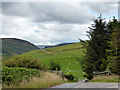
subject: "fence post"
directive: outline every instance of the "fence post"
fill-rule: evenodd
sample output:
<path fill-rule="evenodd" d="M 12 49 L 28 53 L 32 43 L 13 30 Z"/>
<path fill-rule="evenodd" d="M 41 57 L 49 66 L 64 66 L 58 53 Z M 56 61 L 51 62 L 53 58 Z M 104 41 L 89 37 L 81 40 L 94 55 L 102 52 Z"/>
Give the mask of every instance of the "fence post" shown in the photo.
<path fill-rule="evenodd" d="M 78 82 L 78 77 L 76 77 L 76 82 Z"/>
<path fill-rule="evenodd" d="M 64 72 L 62 70 L 62 78 L 64 81 Z"/>

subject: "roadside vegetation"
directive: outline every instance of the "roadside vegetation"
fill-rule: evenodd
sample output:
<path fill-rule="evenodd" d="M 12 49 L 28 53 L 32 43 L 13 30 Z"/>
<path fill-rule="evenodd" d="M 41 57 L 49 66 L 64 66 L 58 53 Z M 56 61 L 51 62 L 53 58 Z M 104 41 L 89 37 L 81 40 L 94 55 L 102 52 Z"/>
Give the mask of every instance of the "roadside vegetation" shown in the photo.
<path fill-rule="evenodd" d="M 118 83 L 119 81 L 118 75 L 108 75 L 106 76 L 96 76 L 91 80 L 88 82 L 113 82 L 111 83 L 115 82 L 113 83 Z"/>
<path fill-rule="evenodd" d="M 67 79 L 62 80 L 64 79 L 60 78 L 62 77 L 53 73 L 42 71 L 38 72 L 40 73 L 40 76 L 38 77 L 31 77 L 29 80 L 29 81 L 25 79 L 20 82 L 16 84 L 12 83 L 9 85 L 3 84 L 3 86 L 1 87 L 6 88 L 47 88 L 57 85 L 68 82 Z"/>
<path fill-rule="evenodd" d="M 41 75 L 41 77 L 37 78 L 39 77 L 36 77 L 32 78 L 30 82 L 26 82 L 24 81 L 20 83 L 20 88 L 47 88 L 57 85 L 64 83 L 67 83 L 68 82 L 67 79 L 65 79 L 63 80 L 61 76 L 57 75 L 58 74 L 48 72 L 40 71 Z"/>
<path fill-rule="evenodd" d="M 31 79 L 29 78 L 36 77 L 40 77 L 40 74 L 38 70 L 36 69 L 29 69 L 25 68 L 13 67 L 3 67 L 2 78 L 2 85 L 3 87 L 6 86 L 14 85 L 12 86 L 16 85 L 14 86 L 18 85 L 18 83 L 23 81 L 24 80 L 30 81 L 29 80 Z"/>
<path fill-rule="evenodd" d="M 31 57 L 25 57 L 20 55 L 18 56 L 14 56 L 16 57 L 9 59 L 6 63 L 6 60 L 3 64 L 2 77 L 2 87 L 5 88 L 45 88 L 49 87 L 63 83 L 67 82 L 67 79 L 63 78 L 65 79 L 63 80 L 62 76 L 52 73 L 45 71 L 48 70 L 49 70 L 46 66 L 41 63 L 38 62 L 38 60 Z"/>

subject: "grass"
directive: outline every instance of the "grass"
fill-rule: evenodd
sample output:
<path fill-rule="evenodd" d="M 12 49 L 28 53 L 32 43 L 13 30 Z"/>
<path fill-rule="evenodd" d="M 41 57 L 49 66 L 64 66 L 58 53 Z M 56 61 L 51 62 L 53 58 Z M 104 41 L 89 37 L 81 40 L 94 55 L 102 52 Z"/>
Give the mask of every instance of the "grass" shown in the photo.
<path fill-rule="evenodd" d="M 39 77 L 36 77 L 32 78 L 29 82 L 25 80 L 20 83 L 19 82 L 19 86 L 12 86 L 12 85 L 7 88 L 47 88 L 57 85 L 64 83 L 68 82 L 67 81 L 66 78 L 64 82 L 63 80 L 60 76 L 53 73 L 46 72 L 42 71 L 40 71 L 41 75 L 41 77 L 37 78 Z"/>
<path fill-rule="evenodd" d="M 117 75 L 110 75 L 106 76 L 96 76 L 91 80 L 89 81 L 92 82 L 111 82 L 118 83 L 119 82 L 118 77 Z"/>
<path fill-rule="evenodd" d="M 62 72 L 63 70 L 65 74 L 71 74 L 76 77 L 78 77 L 79 81 L 80 79 L 84 79 L 83 74 L 82 68 L 80 62 L 84 56 L 83 50 L 84 52 L 85 50 L 86 49 L 82 48 L 82 44 L 79 42 L 80 43 L 76 43 L 63 46 L 49 48 L 43 49 L 35 50 L 22 54 L 22 56 L 32 56 L 34 58 L 38 59 L 38 61 L 44 64 L 48 67 L 49 67 L 51 61 L 53 60 L 55 62 L 59 62 L 59 63 L 61 66 Z M 10 60 L 6 60 L 5 58 L 5 61 L 3 59 L 3 63 Z"/>
<path fill-rule="evenodd" d="M 36 50 L 23 54 L 24 55 L 31 56 L 38 59 L 40 63 L 41 62 L 45 64 L 45 65 L 49 67 L 50 63 L 52 60 L 56 62 L 59 62 L 61 66 L 62 70 L 62 72 L 63 70 L 65 74 L 71 74 L 75 76 L 76 77 L 78 77 L 78 79 L 84 79 L 83 74 L 82 68 L 80 64 L 79 60 L 83 60 L 81 59 L 85 56 L 84 55 L 83 51 L 85 51 L 84 47 L 83 49 L 81 43 L 73 43 L 75 44 L 71 44 L 63 46 L 48 48 L 44 49 Z"/>
<path fill-rule="evenodd" d="M 29 51 L 38 49 L 36 46 L 26 41 L 20 39 L 12 38 L 3 38 L 2 41 L 2 56 L 4 57 L 8 57 L 14 55 L 18 55 Z"/>

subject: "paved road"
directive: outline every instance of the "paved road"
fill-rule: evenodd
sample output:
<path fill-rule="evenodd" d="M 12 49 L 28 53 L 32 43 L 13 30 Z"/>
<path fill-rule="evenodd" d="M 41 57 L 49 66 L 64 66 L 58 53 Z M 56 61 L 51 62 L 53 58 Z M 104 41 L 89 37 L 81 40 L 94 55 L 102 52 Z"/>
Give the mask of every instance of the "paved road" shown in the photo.
<path fill-rule="evenodd" d="M 51 88 L 118 88 L 118 83 L 95 83 L 87 82 L 83 83 L 82 82 L 78 83 L 68 83 L 62 84 Z"/>

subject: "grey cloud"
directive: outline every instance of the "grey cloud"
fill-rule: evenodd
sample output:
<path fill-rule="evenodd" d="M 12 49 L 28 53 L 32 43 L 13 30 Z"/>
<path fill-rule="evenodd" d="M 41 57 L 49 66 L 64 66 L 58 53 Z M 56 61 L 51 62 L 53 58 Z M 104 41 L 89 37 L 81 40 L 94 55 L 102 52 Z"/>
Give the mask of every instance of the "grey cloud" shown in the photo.
<path fill-rule="evenodd" d="M 83 2 L 79 4 L 85 6 L 86 6 L 95 12 L 99 14 L 106 14 L 111 13 L 109 12 L 115 9 L 117 9 L 117 7 L 113 5 L 117 4 L 116 5 L 119 3 L 115 2 L 92 2 L 86 3 L 88 2 Z"/>
<path fill-rule="evenodd" d="M 87 11 L 85 8 L 79 7 L 78 8 L 69 6 L 70 5 L 66 5 L 63 3 L 43 3 L 37 4 L 39 3 L 34 3 L 34 4 L 37 8 L 41 8 L 40 9 L 36 9 L 37 11 L 35 12 L 39 12 L 38 17 L 33 20 L 40 22 L 41 21 L 56 21 L 64 23 L 79 23 L 83 24 L 84 23 L 89 22 L 89 21 L 93 16 L 88 12 Z"/>
<path fill-rule="evenodd" d="M 31 15 L 32 13 L 30 9 L 29 4 L 25 2 L 18 2 L 20 3 L 16 2 L 3 2 L 2 5 L 2 10 L 3 14 L 4 14 L 8 16 L 26 16 L 27 17 Z"/>
<path fill-rule="evenodd" d="M 3 5 L 3 14 L 7 15 L 20 16 L 24 16 L 30 18 L 32 21 L 40 23 L 38 22 L 47 22 L 56 21 L 62 23 L 79 23 L 83 24 L 89 22 L 93 17 L 93 15 L 89 13 L 87 8 L 84 8 L 80 6 L 79 7 L 75 7 L 68 5 L 70 4 L 60 3 L 47 3 L 39 2 L 41 3 L 36 2 L 38 3 L 32 3 L 34 2 L 30 3 L 21 2 L 13 3 L 11 2 L 7 3 L 9 2 L 4 2 Z"/>

